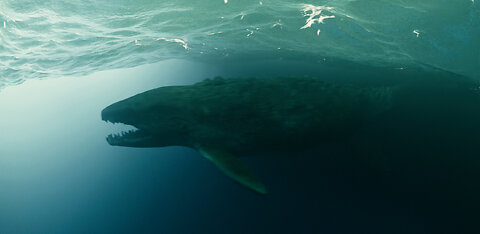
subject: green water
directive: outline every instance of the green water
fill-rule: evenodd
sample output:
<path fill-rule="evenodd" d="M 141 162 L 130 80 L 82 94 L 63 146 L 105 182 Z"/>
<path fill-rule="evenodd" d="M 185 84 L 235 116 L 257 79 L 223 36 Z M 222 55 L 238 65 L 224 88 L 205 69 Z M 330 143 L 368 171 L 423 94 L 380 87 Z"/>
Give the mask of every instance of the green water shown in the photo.
<path fill-rule="evenodd" d="M 369 0 L 365 1 L 351 0 L 304 1 L 283 0 L 279 1 L 268 0 L 224 1 L 220 0 L 206 1 L 177 0 L 171 1 L 89 0 L 85 1 L 75 0 L 66 2 L 29 0 L 5 0 L 0 3 L 0 37 L 0 66 L 1 71 L 0 86 L 40 77 L 87 74 L 95 71 L 135 66 L 173 58 L 208 61 L 274 58 L 286 58 L 320 63 L 327 59 L 343 59 L 378 65 L 404 67 L 425 64 L 477 78 L 480 58 L 480 8 L 473 0 L 436 0 L 420 1 L 408 0 Z"/>

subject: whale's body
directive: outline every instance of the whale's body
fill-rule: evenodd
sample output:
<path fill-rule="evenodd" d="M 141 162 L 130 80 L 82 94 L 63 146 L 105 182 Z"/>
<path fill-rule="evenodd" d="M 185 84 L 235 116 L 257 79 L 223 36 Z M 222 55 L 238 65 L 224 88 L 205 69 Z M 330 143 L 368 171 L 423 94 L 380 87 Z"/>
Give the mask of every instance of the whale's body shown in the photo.
<path fill-rule="evenodd" d="M 368 88 L 351 85 L 341 85 L 328 83 L 316 78 L 300 77 L 280 78 L 261 79 L 253 78 L 231 79 L 217 78 L 186 86 L 161 87 L 134 96 L 111 105 L 102 111 L 102 120 L 122 123 L 135 126 L 139 130 L 119 136 L 110 136 L 106 138 L 110 145 L 133 147 L 158 147 L 178 145 L 196 149 L 204 156 L 213 162 L 225 173 L 238 182 L 260 193 L 266 193 L 266 189 L 237 157 L 260 151 L 282 151 L 315 146 L 326 142 L 345 141 L 364 125 L 391 107 L 393 87 Z"/>
<path fill-rule="evenodd" d="M 480 87 L 479 83 L 454 74 L 438 71 L 413 71 L 394 73 L 380 73 L 399 81 L 392 84 L 361 85 L 350 82 L 326 82 L 319 78 L 303 77 L 208 79 L 193 85 L 162 87 L 142 93 L 110 105 L 102 111 L 102 119 L 111 122 L 119 122 L 134 126 L 139 130 L 120 135 L 106 137 L 108 143 L 115 146 L 142 147 L 186 146 L 196 150 L 234 180 L 259 193 L 266 193 L 265 187 L 242 162 L 240 156 L 285 153 L 293 155 L 303 149 L 322 147 L 329 144 L 347 146 L 353 157 L 348 163 L 372 172 L 376 171 L 388 175 L 395 174 L 414 185 L 423 180 L 426 186 L 438 184 L 435 190 L 441 190 L 445 187 L 461 186 L 450 191 L 474 187 L 478 178 L 480 130 Z M 464 194 L 473 194 L 477 191 L 469 191 Z M 461 181 L 457 183 L 447 182 L 452 180 Z"/>

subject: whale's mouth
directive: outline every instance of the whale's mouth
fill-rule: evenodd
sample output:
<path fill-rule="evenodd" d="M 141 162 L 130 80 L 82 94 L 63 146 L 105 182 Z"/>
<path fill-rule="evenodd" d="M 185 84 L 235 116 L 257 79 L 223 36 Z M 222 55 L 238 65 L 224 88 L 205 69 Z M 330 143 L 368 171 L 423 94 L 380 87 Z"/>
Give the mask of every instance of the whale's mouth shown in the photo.
<path fill-rule="evenodd" d="M 138 128 L 132 125 L 125 124 L 121 122 L 113 122 L 107 119 L 104 119 L 105 122 L 110 123 L 114 125 L 116 129 L 120 128 L 120 132 L 114 134 L 110 134 L 106 137 L 106 141 L 107 141 L 109 145 L 115 146 L 138 147 L 142 147 L 147 142 L 152 139 L 152 136 L 146 131 Z"/>
<path fill-rule="evenodd" d="M 117 104 L 113 104 L 102 110 L 101 116 L 102 120 L 113 125 L 113 131 L 118 132 L 115 134 L 110 134 L 106 137 L 106 141 L 113 146 L 140 147 L 147 147 L 153 137 L 149 132 L 145 130 L 138 126 L 138 120 L 136 117 L 136 113 L 130 108 L 126 108 L 122 105 Z"/>
<path fill-rule="evenodd" d="M 106 138 L 107 141 L 110 145 L 115 146 L 133 146 L 150 139 L 151 137 L 143 131 L 139 130 L 130 130 L 128 131 L 123 131 L 117 134 L 109 134 Z"/>

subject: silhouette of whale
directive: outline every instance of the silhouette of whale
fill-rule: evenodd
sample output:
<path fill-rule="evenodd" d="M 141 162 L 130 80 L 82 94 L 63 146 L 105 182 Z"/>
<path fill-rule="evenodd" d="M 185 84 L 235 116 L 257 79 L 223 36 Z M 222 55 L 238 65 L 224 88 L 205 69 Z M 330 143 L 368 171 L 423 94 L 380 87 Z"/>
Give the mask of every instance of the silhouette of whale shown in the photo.
<path fill-rule="evenodd" d="M 265 194 L 267 190 L 257 177 L 240 161 L 239 156 L 264 151 L 294 151 L 300 148 L 314 147 L 319 144 L 327 142 L 343 141 L 349 138 L 366 123 L 391 108 L 393 87 L 381 87 L 369 88 L 345 84 L 341 85 L 326 82 L 316 78 L 308 77 L 248 78 L 228 79 L 219 77 L 212 79 L 208 79 L 193 85 L 162 87 L 139 94 L 108 106 L 101 112 L 103 121 L 133 125 L 138 130 L 116 135 L 109 135 L 107 139 L 108 143 L 115 146 L 142 147 L 185 146 L 196 149 L 199 153 L 212 162 L 224 173 L 241 184 L 261 194 Z"/>

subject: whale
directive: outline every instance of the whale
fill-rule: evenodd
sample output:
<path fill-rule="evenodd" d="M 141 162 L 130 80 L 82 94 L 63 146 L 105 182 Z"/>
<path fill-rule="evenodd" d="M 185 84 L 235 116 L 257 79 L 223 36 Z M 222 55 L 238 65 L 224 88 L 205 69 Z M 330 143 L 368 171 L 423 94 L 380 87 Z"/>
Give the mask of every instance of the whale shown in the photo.
<path fill-rule="evenodd" d="M 132 147 L 153 147 L 184 146 L 194 149 L 227 176 L 247 188 L 259 194 L 267 194 L 267 188 L 243 161 L 243 157 L 263 155 L 287 155 L 298 155 L 300 150 L 321 148 L 329 144 L 341 144 L 350 149 L 352 156 L 340 163 L 348 163 L 383 178 L 390 178 L 408 187 L 412 186 L 427 193 L 435 191 L 455 198 L 455 193 L 444 193 L 446 187 L 450 191 L 465 191 L 461 194 L 480 194 L 476 189 L 479 168 L 480 116 L 480 83 L 467 77 L 439 70 L 397 70 L 372 73 L 376 81 L 383 77 L 385 82 L 364 84 L 360 82 L 326 80 L 320 77 L 227 78 L 217 77 L 189 85 L 159 87 L 133 96 L 112 104 L 102 110 L 101 117 L 104 121 L 132 125 L 135 130 L 107 136 L 106 140 L 111 146 Z M 359 74 L 363 82 L 370 76 Z M 344 76 L 355 76 L 352 71 Z M 334 78 L 342 79 L 341 74 Z"/>
<path fill-rule="evenodd" d="M 397 88 L 392 86 L 364 87 L 352 84 L 337 84 L 313 77 L 238 78 L 228 78 L 216 77 L 190 85 L 161 87 L 144 92 L 115 103 L 102 110 L 101 114 L 102 120 L 113 123 L 121 123 L 133 126 L 135 130 L 107 136 L 106 140 L 112 146 L 135 147 L 153 147 L 184 146 L 197 150 L 199 154 L 213 163 L 220 171 L 240 184 L 260 194 L 267 194 L 267 188 L 256 175 L 242 162 L 241 158 L 260 152 L 291 152 L 303 148 L 312 148 L 324 143 L 345 141 L 353 137 L 357 131 L 392 107 L 392 96 Z"/>

